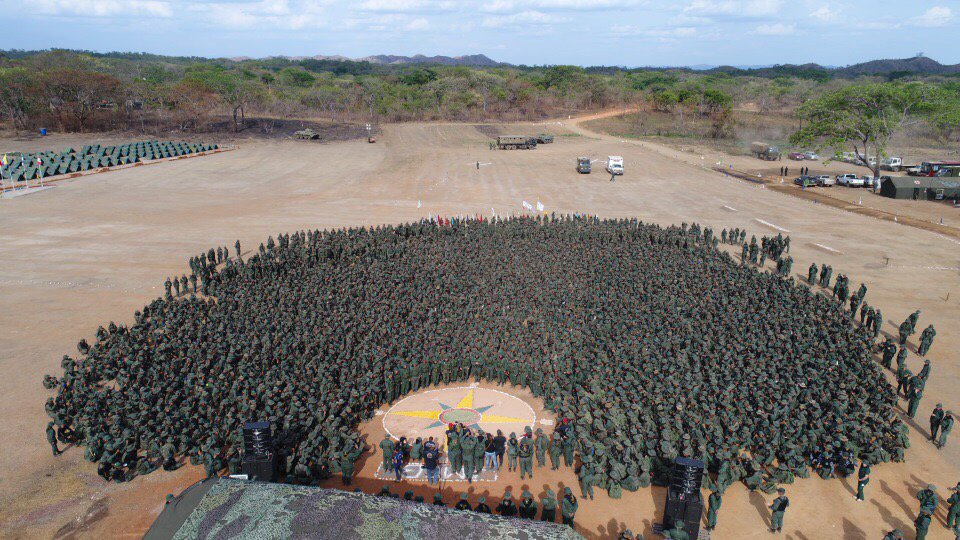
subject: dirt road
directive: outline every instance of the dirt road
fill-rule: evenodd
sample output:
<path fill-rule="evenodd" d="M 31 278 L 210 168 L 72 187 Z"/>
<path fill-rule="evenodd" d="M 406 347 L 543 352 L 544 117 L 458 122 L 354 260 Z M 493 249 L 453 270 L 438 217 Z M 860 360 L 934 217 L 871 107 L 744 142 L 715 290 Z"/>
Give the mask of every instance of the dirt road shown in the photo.
<path fill-rule="evenodd" d="M 1 537 L 48 537 L 73 533 L 86 537 L 140 536 L 162 506 L 165 493 L 177 492 L 198 477 L 196 469 L 156 473 L 127 484 L 104 484 L 76 447 L 54 460 L 45 441 L 42 375 L 58 372 L 61 355 L 74 353 L 79 338 L 92 339 L 97 326 L 112 321 L 131 323 L 133 312 L 161 293 L 164 278 L 187 271 L 187 258 L 212 246 L 240 243 L 251 250 L 275 233 L 302 229 L 403 222 L 431 215 L 507 215 L 523 212 L 522 202 L 543 204 L 547 212 L 583 212 L 612 217 L 629 216 L 665 224 L 699 222 L 718 229 L 740 227 L 755 235 L 789 233 L 798 275 L 813 262 L 824 262 L 870 287 L 866 301 L 883 309 L 889 333 L 914 309 L 923 309 L 919 327 L 935 324 L 939 333 L 930 354 L 934 369 L 912 433 L 907 463 L 876 466 L 865 503 L 856 503 L 849 481 L 803 480 L 792 486 L 785 538 L 878 538 L 893 526 L 910 530 L 917 506 L 915 491 L 931 480 L 942 490 L 960 480 L 960 445 L 955 441 L 939 452 L 924 440 L 926 420 L 936 401 L 960 413 L 958 386 L 960 242 L 933 233 L 798 199 L 716 173 L 693 155 L 647 143 L 623 142 L 565 122 L 504 127 L 510 132 L 555 132 L 556 142 L 531 151 L 489 151 L 489 138 L 474 126 L 457 124 L 385 125 L 376 145 L 358 141 L 307 145 L 283 141 L 249 142 L 234 152 L 75 179 L 49 190 L 0 202 L 0 422 L 2 486 L 0 524 Z M 580 530 L 590 538 L 610 538 L 625 526 L 648 535 L 663 506 L 662 492 L 643 490 L 612 502 L 602 495 L 581 505 Z M 765 538 L 766 498 L 735 486 L 725 496 L 716 538 Z M 624 155 L 626 174 L 612 182 L 601 170 L 606 155 Z M 578 175 L 573 168 L 578 154 L 597 158 L 593 175 Z M 947 538 L 941 510 L 928 538 Z M 577 485 L 570 472 L 556 481 Z M 911 370 L 921 363 L 911 356 Z"/>

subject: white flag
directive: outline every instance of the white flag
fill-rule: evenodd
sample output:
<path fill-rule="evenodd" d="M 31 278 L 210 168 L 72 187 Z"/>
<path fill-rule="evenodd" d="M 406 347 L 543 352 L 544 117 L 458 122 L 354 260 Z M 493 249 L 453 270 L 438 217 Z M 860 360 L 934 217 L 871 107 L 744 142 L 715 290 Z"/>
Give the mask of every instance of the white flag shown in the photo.
<path fill-rule="evenodd" d="M 538 211 L 541 212 L 543 212 L 545 207 L 544 206 L 542 203 L 543 202 L 538 201 L 536 206 Z"/>
<path fill-rule="evenodd" d="M 418 204 L 417 207 L 418 209 L 422 207 L 422 203 L 421 200 L 418 200 Z"/>
<path fill-rule="evenodd" d="M 533 206 L 528 202 L 524 200 L 522 203 L 522 205 L 525 209 L 529 210 L 533 210 Z"/>

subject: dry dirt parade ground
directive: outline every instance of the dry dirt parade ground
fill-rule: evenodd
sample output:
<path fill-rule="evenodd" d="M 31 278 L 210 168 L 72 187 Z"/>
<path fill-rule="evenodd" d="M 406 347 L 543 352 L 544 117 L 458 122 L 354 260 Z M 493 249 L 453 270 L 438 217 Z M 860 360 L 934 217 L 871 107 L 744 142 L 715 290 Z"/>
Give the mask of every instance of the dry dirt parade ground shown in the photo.
<path fill-rule="evenodd" d="M 877 539 L 896 526 L 912 538 L 918 488 L 932 481 L 943 495 L 960 480 L 960 444 L 954 439 L 940 452 L 927 441 L 927 419 L 936 402 L 959 412 L 960 294 L 960 242 L 948 236 L 793 197 L 709 170 L 722 156 L 682 152 L 647 142 L 625 141 L 592 132 L 577 122 L 498 126 L 500 133 L 555 132 L 557 142 L 531 151 L 489 151 L 490 129 L 460 124 L 387 124 L 375 145 L 362 140 L 317 144 L 282 141 L 246 141 L 237 151 L 78 178 L 32 195 L 0 201 L 0 466 L 0 537 L 140 537 L 162 508 L 166 493 L 178 493 L 203 475 L 201 469 L 187 466 L 173 473 L 157 472 L 125 484 L 104 483 L 76 447 L 54 460 L 45 439 L 43 374 L 58 373 L 61 355 L 74 353 L 79 338 L 92 339 L 98 324 L 132 323 L 134 311 L 162 293 L 165 277 L 185 272 L 188 257 L 217 245 L 254 247 L 279 232 L 411 221 L 433 215 L 505 215 L 523 213 L 522 202 L 542 202 L 547 212 L 596 214 L 603 217 L 633 217 L 666 225 L 696 222 L 719 229 L 741 227 L 756 235 L 790 234 L 797 280 L 812 262 L 828 264 L 869 287 L 868 303 L 880 307 L 887 319 L 883 331 L 891 333 L 912 310 L 923 309 L 918 329 L 933 323 L 939 332 L 930 353 L 934 368 L 910 435 L 907 462 L 875 466 L 865 502 L 854 501 L 855 480 L 802 479 L 787 488 L 791 501 L 782 538 L 804 540 L 830 538 Z M 577 529 L 588 538 L 613 538 L 626 527 L 650 537 L 652 524 L 662 517 L 664 489 L 651 487 L 613 501 L 600 491 L 595 501 L 581 501 Z M 751 493 L 739 483 L 726 492 L 714 538 L 767 538 L 769 495 Z M 516 473 L 502 472 L 496 483 L 474 484 L 472 502 L 485 491 L 495 503 L 507 485 L 517 494 L 523 484 Z M 537 471 L 531 490 L 577 484 L 573 470 Z M 90 138 L 58 136 L 37 142 L 0 141 L 4 150 L 76 145 Z M 380 454 L 361 457 L 356 484 L 375 493 L 383 482 L 373 479 Z M 623 155 L 627 173 L 611 184 L 601 162 L 609 155 Z M 524 388 L 498 388 L 524 401 L 543 419 L 543 405 Z M 383 435 L 383 421 L 378 417 L 360 427 L 374 446 Z M 578 154 L 599 159 L 591 175 L 578 175 L 573 168 Z M 945 510 L 942 504 L 927 538 L 953 538 L 944 528 Z M 469 486 L 455 483 L 444 487 L 448 503 Z M 735 168 L 758 167 L 750 158 L 733 158 Z M 865 204 L 895 204 L 864 192 Z M 921 363 L 911 354 L 910 368 L 916 372 Z M 431 495 L 418 484 L 417 494 Z"/>

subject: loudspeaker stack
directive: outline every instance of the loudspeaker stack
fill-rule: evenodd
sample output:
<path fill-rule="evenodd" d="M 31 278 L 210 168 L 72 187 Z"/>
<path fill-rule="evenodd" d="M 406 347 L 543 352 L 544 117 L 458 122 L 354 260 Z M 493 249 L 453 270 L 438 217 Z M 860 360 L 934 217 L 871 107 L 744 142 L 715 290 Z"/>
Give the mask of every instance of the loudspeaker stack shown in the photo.
<path fill-rule="evenodd" d="M 702 502 L 700 492 L 705 466 L 703 461 L 681 457 L 676 459 L 671 476 L 671 481 L 668 488 L 665 513 L 663 523 L 664 530 L 673 529 L 676 521 L 680 520 L 684 521 L 684 529 L 692 539 L 698 538 L 700 521 L 702 513 Z"/>
<path fill-rule="evenodd" d="M 242 472 L 252 480 L 257 480 L 270 482 L 275 480 L 275 474 L 276 470 L 275 463 L 272 432 L 269 422 L 248 422 L 243 425 L 244 454 L 242 464 Z"/>

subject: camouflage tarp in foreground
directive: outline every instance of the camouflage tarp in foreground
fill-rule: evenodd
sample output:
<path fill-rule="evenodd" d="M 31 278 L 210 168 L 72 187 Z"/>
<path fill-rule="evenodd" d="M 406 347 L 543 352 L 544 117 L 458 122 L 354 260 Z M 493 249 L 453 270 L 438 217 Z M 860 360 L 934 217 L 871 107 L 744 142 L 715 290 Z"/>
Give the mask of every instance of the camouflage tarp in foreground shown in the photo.
<path fill-rule="evenodd" d="M 529 520 L 511 519 L 396 499 L 304 486 L 219 479 L 202 498 L 173 536 L 177 540 L 195 539 L 264 538 L 409 539 L 507 539 L 528 540 L 578 539 L 583 538 L 567 526 Z"/>

